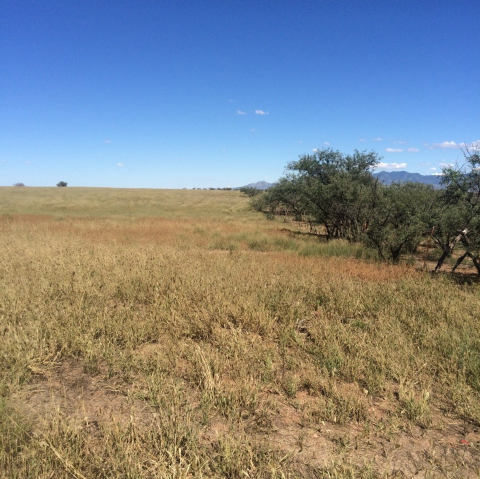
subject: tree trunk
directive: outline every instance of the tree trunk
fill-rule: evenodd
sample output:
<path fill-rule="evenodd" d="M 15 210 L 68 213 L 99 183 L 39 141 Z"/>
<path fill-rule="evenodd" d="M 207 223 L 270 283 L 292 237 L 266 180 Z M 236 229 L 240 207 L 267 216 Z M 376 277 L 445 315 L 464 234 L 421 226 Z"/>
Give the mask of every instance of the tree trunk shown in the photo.
<path fill-rule="evenodd" d="M 452 241 L 444 251 L 439 260 L 434 270 L 435 274 L 442 266 L 444 261 L 452 252 L 456 244 L 461 240 L 467 236 L 468 230 L 466 227 L 463 231 L 459 232 L 459 233 Z"/>
<path fill-rule="evenodd" d="M 467 252 L 460 256 L 452 269 L 452 273 L 454 273 L 457 268 L 469 254 L 468 252 Z"/>
<path fill-rule="evenodd" d="M 476 256 L 471 253 L 467 253 L 468 256 L 472 259 L 473 263 L 477 270 L 477 273 L 480 277 L 480 263 L 478 259 L 478 256 Z"/>

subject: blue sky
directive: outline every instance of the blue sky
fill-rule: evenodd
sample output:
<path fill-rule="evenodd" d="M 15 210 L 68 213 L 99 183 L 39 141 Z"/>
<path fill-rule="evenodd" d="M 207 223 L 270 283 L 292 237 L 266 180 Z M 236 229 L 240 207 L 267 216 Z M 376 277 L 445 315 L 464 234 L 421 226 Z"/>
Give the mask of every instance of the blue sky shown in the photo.
<path fill-rule="evenodd" d="M 399 169 L 426 174 L 439 173 L 443 165 L 463 160 L 461 145 L 474 146 L 480 139 L 480 7 L 478 0 L 347 0 L 256 0 L 154 0 L 49 0 L 2 0 L 0 10 L 0 187 L 23 181 L 27 186 L 53 186 L 62 179 L 72 186 L 95 186 L 149 188 L 233 187 L 262 180 L 273 182 L 283 175 L 286 164 L 318 148 L 330 147 L 348 154 L 354 150 L 375 150 L 383 157 L 381 169 Z"/>

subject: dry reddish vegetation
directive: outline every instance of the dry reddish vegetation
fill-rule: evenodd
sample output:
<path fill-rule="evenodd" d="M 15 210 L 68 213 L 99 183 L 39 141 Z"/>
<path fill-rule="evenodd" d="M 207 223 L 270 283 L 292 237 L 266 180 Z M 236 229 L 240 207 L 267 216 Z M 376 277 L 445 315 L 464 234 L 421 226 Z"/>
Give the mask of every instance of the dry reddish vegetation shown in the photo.
<path fill-rule="evenodd" d="M 0 477 L 96 477 L 338 477 L 478 477 L 480 470 L 480 388 L 479 287 L 476 283 L 459 285 L 446 276 L 433 277 L 407 265 L 391 266 L 352 257 L 362 256 L 357 247 L 321 243 L 306 236 L 286 234 L 282 223 L 246 219 L 240 211 L 236 217 L 195 219 L 179 214 L 176 219 L 100 217 L 93 218 L 11 215 L 0 217 L 0 329 L 2 336 L 0 391 Z"/>

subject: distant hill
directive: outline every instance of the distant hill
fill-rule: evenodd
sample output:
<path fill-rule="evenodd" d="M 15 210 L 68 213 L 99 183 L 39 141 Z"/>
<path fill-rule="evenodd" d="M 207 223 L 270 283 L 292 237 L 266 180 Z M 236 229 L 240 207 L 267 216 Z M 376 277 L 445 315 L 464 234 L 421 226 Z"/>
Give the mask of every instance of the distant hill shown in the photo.
<path fill-rule="evenodd" d="M 411 173 L 404 171 L 394 171 L 390 172 L 382 171 L 381 172 L 375 173 L 374 176 L 380 179 L 384 184 L 388 185 L 394 182 L 411 182 L 427 184 L 432 185 L 436 189 L 440 189 L 441 187 L 440 181 L 442 176 L 432 175 L 424 175 L 417 173 Z"/>
<path fill-rule="evenodd" d="M 260 182 L 253 183 L 243 186 L 244 187 L 248 187 L 255 188 L 261 190 L 265 190 L 273 186 L 273 183 L 269 183 L 264 181 L 258 181 Z M 237 187 L 236 189 L 243 188 L 241 187 Z"/>
<path fill-rule="evenodd" d="M 372 176 L 379 178 L 384 184 L 389 185 L 394 182 L 401 183 L 408 182 L 421 183 L 431 185 L 436 189 L 440 189 L 441 187 L 440 181 L 442 176 L 434 175 L 424 175 L 417 173 L 410 173 L 406 171 L 393 171 L 389 172 L 385 171 L 380 172 L 376 173 Z M 261 190 L 265 190 L 273 186 L 275 184 L 263 181 L 255 182 L 244 186 Z M 233 189 L 238 189 L 242 187 L 237 187 Z"/>

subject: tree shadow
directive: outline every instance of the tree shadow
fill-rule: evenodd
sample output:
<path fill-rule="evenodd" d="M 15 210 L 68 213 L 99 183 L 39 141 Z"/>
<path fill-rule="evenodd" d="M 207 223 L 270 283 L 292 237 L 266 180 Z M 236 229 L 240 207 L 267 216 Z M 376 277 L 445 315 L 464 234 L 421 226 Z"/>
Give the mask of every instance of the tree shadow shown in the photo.
<path fill-rule="evenodd" d="M 453 282 L 459 285 L 467 285 L 480 284 L 480 275 L 474 272 L 460 272 L 443 271 L 435 273 L 433 271 L 432 273 L 433 276 L 441 275 L 448 278 Z"/>

